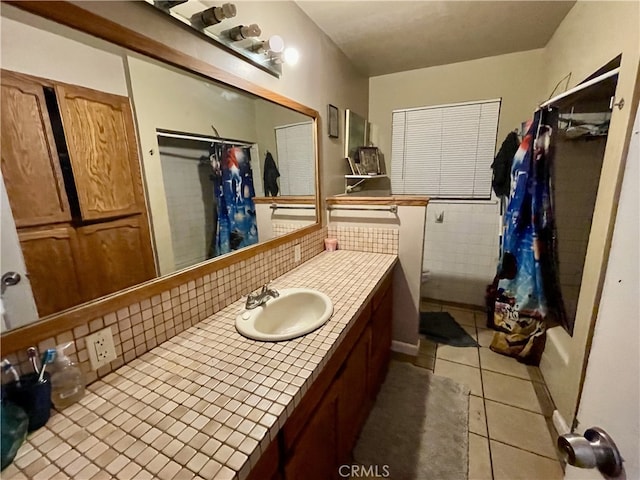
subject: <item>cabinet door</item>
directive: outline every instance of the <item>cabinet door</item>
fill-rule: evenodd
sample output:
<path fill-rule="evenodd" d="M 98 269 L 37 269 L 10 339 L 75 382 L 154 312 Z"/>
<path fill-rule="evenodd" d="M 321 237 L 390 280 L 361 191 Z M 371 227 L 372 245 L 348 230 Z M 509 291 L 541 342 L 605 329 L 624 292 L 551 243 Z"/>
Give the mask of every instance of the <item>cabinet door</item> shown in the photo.
<path fill-rule="evenodd" d="M 340 460 L 346 462 L 369 412 L 370 403 L 367 377 L 370 351 L 371 328 L 367 327 L 347 358 L 341 376 L 341 384 L 339 404 L 339 430 Z"/>
<path fill-rule="evenodd" d="M 390 350 L 392 337 L 392 308 L 393 298 L 392 293 L 393 287 L 387 289 L 372 317 L 371 326 L 372 330 L 371 351 L 371 365 L 369 375 L 369 388 L 372 395 L 377 394 L 379 388 L 384 379 L 387 370 L 391 352 Z"/>
<path fill-rule="evenodd" d="M 96 298 L 137 284 L 153 278 L 155 274 L 146 217 L 139 215 L 128 218 L 81 227 L 77 229 L 83 267 L 82 276 L 86 288 L 91 298 Z"/>
<path fill-rule="evenodd" d="M 138 213 L 144 210 L 144 203 L 136 140 L 129 98 L 69 85 L 56 85 L 56 92 L 60 108 L 81 214 L 83 220 L 95 220 Z"/>
<path fill-rule="evenodd" d="M 23 227 L 70 221 L 71 216 L 43 90 L 43 86 L 34 79 L 3 70 L 1 84 L 1 142 L 2 172 L 15 222 L 18 228 Z"/>
<path fill-rule="evenodd" d="M 338 478 L 337 431 L 337 407 L 339 387 L 339 381 L 331 387 L 315 411 L 312 417 L 300 435 L 291 453 L 291 457 L 285 465 L 285 479 L 290 480 L 329 480 Z"/>
<path fill-rule="evenodd" d="M 88 299 L 83 292 L 83 287 L 79 279 L 79 259 L 77 253 L 77 241 L 74 229 L 68 225 L 33 231 L 22 231 L 18 233 L 27 271 L 34 295 L 39 315 L 43 316 L 60 311 L 79 304 Z"/>

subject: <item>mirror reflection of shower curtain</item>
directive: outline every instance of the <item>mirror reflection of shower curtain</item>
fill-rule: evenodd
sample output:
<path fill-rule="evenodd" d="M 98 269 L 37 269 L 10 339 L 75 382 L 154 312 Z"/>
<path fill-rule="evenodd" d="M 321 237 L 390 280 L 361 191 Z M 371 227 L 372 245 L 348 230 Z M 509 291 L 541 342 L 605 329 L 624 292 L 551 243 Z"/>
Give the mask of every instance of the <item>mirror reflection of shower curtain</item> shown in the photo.
<path fill-rule="evenodd" d="M 250 147 L 235 146 L 216 142 L 210 145 L 210 160 L 213 170 L 212 179 L 214 183 L 214 191 L 217 214 L 216 233 L 213 237 L 209 252 L 209 258 L 225 254 L 258 242 L 258 236 L 255 205 L 252 199 L 255 195 L 251 165 Z"/>

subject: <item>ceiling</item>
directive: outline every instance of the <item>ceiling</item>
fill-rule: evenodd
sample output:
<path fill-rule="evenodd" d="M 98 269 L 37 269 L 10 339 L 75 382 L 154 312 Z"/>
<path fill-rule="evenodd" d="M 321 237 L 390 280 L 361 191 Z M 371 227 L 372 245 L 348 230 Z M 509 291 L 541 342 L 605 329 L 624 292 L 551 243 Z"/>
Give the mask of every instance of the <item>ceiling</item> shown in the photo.
<path fill-rule="evenodd" d="M 373 76 L 457 62 L 544 47 L 576 1 L 342 1 L 312 1 L 298 0 L 298 5 L 338 46 L 363 74 Z"/>

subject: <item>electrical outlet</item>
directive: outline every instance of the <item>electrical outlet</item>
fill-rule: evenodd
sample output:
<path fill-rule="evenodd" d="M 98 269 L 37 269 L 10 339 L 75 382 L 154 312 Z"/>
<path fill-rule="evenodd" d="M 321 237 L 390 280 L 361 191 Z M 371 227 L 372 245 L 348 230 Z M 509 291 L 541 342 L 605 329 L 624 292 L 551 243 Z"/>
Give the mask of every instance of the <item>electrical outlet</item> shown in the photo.
<path fill-rule="evenodd" d="M 86 337 L 85 341 L 89 356 L 92 370 L 96 370 L 114 360 L 117 358 L 115 350 L 111 328 L 106 328 Z"/>
<path fill-rule="evenodd" d="M 301 259 L 301 246 L 298 244 L 294 246 L 294 262 L 299 262 Z"/>

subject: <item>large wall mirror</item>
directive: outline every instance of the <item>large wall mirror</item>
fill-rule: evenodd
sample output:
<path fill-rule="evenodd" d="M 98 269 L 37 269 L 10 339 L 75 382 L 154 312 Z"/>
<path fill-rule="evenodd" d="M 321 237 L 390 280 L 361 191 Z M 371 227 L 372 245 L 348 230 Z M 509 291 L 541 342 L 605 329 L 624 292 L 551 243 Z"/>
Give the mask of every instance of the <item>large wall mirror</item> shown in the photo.
<path fill-rule="evenodd" d="M 156 48 L 155 59 L 108 42 L 5 4 L 2 9 L 2 197 L 2 273 L 27 272 L 15 286 L 9 278 L 2 294 L 5 310 L 3 332 L 168 274 L 234 254 L 317 223 L 317 112 L 271 93 L 267 99 L 246 91 L 248 84 L 240 80 L 240 87 L 219 82 L 212 76 L 180 68 L 174 50 L 171 65 L 159 61 L 163 52 Z"/>

